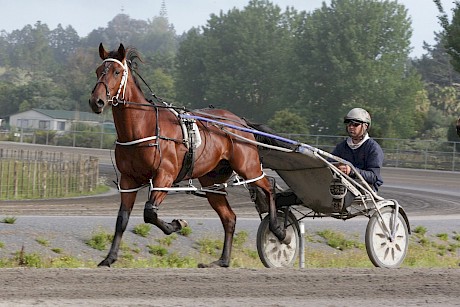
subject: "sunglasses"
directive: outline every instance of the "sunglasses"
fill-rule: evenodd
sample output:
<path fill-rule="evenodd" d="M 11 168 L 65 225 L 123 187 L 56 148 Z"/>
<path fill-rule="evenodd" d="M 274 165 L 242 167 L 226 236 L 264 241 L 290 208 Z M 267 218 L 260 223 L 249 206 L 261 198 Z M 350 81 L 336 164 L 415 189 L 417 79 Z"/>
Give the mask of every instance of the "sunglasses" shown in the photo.
<path fill-rule="evenodd" d="M 357 127 L 361 125 L 362 125 L 362 123 L 354 122 L 353 122 L 349 121 L 351 122 L 346 122 L 347 127 L 348 126 Z"/>

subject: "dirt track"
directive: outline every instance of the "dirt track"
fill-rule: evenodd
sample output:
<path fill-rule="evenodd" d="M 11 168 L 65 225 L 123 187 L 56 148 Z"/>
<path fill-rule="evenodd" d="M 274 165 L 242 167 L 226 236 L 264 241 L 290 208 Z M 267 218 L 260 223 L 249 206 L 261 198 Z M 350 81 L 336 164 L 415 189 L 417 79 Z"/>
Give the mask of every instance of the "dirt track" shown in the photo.
<path fill-rule="evenodd" d="M 265 269 L 261 270 L 239 269 L 4 269 L 0 271 L 0 305 L 5 306 L 37 305 L 42 306 L 259 306 L 352 306 L 358 304 L 362 306 L 459 306 L 458 294 L 460 290 L 460 269 L 446 270 L 425 269 L 421 270 L 405 269 L 390 270 L 384 269 Z"/>
<path fill-rule="evenodd" d="M 18 268 L 14 269 L 0 269 L 0 306 L 216 306 L 354 306 L 358 304 L 362 306 L 460 306 L 458 296 L 460 292 L 460 269 L 301 269 L 116 269 L 37 269 Z M 70 207 L 68 203 L 44 201 L 23 202 L 20 210 L 15 202 L 4 202 L 1 207 L 3 215 L 68 215 L 91 214 L 114 215 L 118 206 L 117 196 L 110 196 L 101 201 L 83 199 L 73 200 Z M 179 204 L 188 204 L 189 198 L 185 196 L 169 210 L 162 211 L 166 215 L 204 215 L 213 214 L 208 205 L 193 206 L 186 213 Z M 247 214 L 254 216 L 255 209 L 239 202 L 238 197 L 232 202 L 241 216 Z M 458 202 L 449 200 L 447 210 L 458 213 Z M 143 199 L 140 199 L 136 210 L 142 210 Z M 426 206 L 425 213 L 431 208 L 439 211 L 439 207 Z M 421 203 L 416 203 L 411 208 L 416 209 Z M 136 211 L 133 215 L 141 215 Z"/>
<path fill-rule="evenodd" d="M 117 268 L 73 269 L 37 269 L 17 268 L 15 269 L 0 269 L 0 306 L 170 306 L 354 306 L 358 304 L 362 306 L 460 306 L 458 295 L 460 291 L 460 269 L 309 269 L 239 269 L 235 268 L 221 269 L 121 269 Z M 57 203 L 42 207 L 36 214 L 40 215 L 53 214 L 61 214 L 66 211 Z M 101 206 L 91 206 L 83 200 L 80 205 L 72 206 L 76 211 L 69 214 L 78 214 L 77 210 L 82 210 L 86 213 L 101 211 Z M 104 213 L 113 215 L 116 207 L 103 205 Z M 204 215 L 213 213 L 195 208 L 194 212 L 186 212 L 187 216 L 200 213 Z M 7 205 L 1 209 L 12 208 Z"/>

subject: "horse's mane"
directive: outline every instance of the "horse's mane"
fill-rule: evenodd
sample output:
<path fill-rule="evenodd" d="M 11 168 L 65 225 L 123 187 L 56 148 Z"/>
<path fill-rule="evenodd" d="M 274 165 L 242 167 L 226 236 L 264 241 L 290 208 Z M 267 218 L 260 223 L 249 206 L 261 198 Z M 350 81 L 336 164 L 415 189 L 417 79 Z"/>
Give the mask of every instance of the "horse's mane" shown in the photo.
<path fill-rule="evenodd" d="M 143 62 L 143 60 L 139 52 L 136 48 L 129 46 L 131 47 L 127 47 L 126 52 L 126 60 L 130 69 L 136 73 L 137 75 L 138 62 L 144 63 Z M 140 85 L 138 81 L 138 80 L 134 74 L 132 74 L 132 76 L 136 85 L 139 89 L 141 89 Z"/>
<path fill-rule="evenodd" d="M 138 62 L 144 63 L 140 53 L 139 52 L 135 47 L 130 46 L 125 49 L 125 57 L 129 68 L 137 74 Z M 112 50 L 114 51 L 109 51 L 108 56 L 110 58 L 114 58 L 119 59 L 120 55 L 118 54 L 118 50 Z M 141 89 L 140 85 L 137 79 L 133 73 L 132 76 L 136 85 L 139 89 Z"/>
<path fill-rule="evenodd" d="M 135 60 L 139 60 L 139 62 L 143 63 L 143 60 L 140 53 L 139 52 L 136 48 L 130 46 L 126 48 L 126 59 L 128 63 L 128 64 L 132 70 L 136 70 L 138 65 L 138 62 Z"/>

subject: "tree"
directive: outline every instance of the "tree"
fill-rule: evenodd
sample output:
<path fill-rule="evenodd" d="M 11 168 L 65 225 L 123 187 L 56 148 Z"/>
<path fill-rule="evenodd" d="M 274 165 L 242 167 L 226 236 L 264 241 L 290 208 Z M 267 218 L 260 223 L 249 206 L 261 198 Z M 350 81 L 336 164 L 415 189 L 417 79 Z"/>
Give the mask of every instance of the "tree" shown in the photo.
<path fill-rule="evenodd" d="M 329 7 L 325 4 L 319 9 L 305 16 L 304 25 L 300 29 L 298 43 L 296 47 L 297 55 L 301 60 L 301 79 L 305 81 L 301 90 L 304 94 L 303 100 L 299 106 L 309 111 L 311 122 L 317 132 L 334 134 L 342 130 L 342 120 L 347 111 L 354 107 L 362 107 L 368 110 L 374 119 L 373 129 L 374 135 L 384 132 L 386 137 L 407 137 L 415 134 L 416 123 L 413 116 L 416 103 L 415 98 L 422 89 L 423 85 L 420 78 L 408 64 L 407 60 L 409 55 L 411 30 L 407 10 L 401 5 L 393 1 L 357 0 L 332 0 Z"/>
<path fill-rule="evenodd" d="M 199 33 L 199 29 L 193 28 L 186 34 L 186 39 L 181 43 L 176 56 L 176 62 L 177 68 L 175 77 L 176 83 L 177 99 L 181 105 L 193 105 L 193 107 L 200 108 L 207 107 L 208 103 L 206 100 L 206 91 L 208 80 L 206 72 L 204 48 L 205 44 L 205 37 Z"/>
<path fill-rule="evenodd" d="M 67 61 L 68 57 L 72 56 L 77 49 L 81 45 L 79 36 L 75 29 L 69 25 L 66 29 L 62 28 L 61 24 L 58 24 L 57 28 L 50 32 L 49 45 L 53 49 L 54 53 L 54 59 L 61 64 L 63 64 Z"/>
<path fill-rule="evenodd" d="M 168 19 L 165 17 L 154 17 L 153 19 L 148 21 L 147 26 L 144 32 L 136 38 L 135 44 L 139 49 L 143 50 L 148 54 L 162 53 L 167 54 L 175 54 L 177 50 L 178 46 L 178 41 L 176 37 L 176 33 L 173 27 L 168 23 Z"/>
<path fill-rule="evenodd" d="M 85 46 L 92 47 L 97 46 L 102 42 L 106 45 L 115 48 L 122 42 L 126 47 L 139 41 L 139 37 L 146 33 L 148 28 L 148 22 L 143 20 L 132 19 L 126 14 L 117 14 L 112 20 L 108 22 L 107 28 L 99 28 L 92 31 L 84 41 Z"/>
<path fill-rule="evenodd" d="M 212 15 L 207 24 L 202 30 L 202 34 L 195 30 L 188 33 L 188 37 L 182 42 L 178 56 L 178 97 L 186 97 L 187 93 L 194 93 L 194 101 L 187 101 L 196 106 L 202 106 L 210 103 L 220 107 L 229 109 L 241 115 L 260 121 L 267 121 L 282 104 L 288 105 L 291 101 L 283 99 L 282 93 L 284 89 L 288 87 L 290 78 L 286 63 L 291 60 L 291 20 L 295 18 L 296 13 L 292 11 L 282 14 L 280 8 L 267 1 L 253 0 L 242 10 L 234 8 L 225 14 Z M 194 88 L 198 84 L 200 89 Z"/>
<path fill-rule="evenodd" d="M 53 58 L 53 53 L 49 43 L 49 39 L 50 31 L 47 25 L 40 22 L 37 22 L 34 26 L 28 25 L 21 30 L 15 30 L 8 36 L 9 48 L 9 53 L 10 63 L 15 66 L 34 72 L 41 71 L 39 70 L 48 71 L 53 70 L 56 64 Z"/>
<path fill-rule="evenodd" d="M 0 67 L 3 67 L 9 64 L 8 49 L 7 33 L 3 30 L 0 33 Z"/>
<path fill-rule="evenodd" d="M 279 133 L 307 134 L 309 133 L 308 123 L 306 122 L 306 118 L 299 115 L 298 114 L 287 109 L 283 109 L 275 112 L 274 116 L 268 121 L 268 125 L 275 131 Z"/>
<path fill-rule="evenodd" d="M 437 7 L 440 13 L 438 17 L 441 25 L 443 28 L 446 41 L 445 46 L 448 54 L 452 57 L 451 62 L 454 68 L 458 72 L 460 72 L 460 2 L 455 1 L 455 8 L 452 9 L 453 15 L 450 23 L 446 13 L 443 8 L 440 0 L 433 0 Z"/>
<path fill-rule="evenodd" d="M 450 56 L 446 48 L 447 41 L 445 32 L 435 33 L 435 44 L 431 46 L 425 43 L 424 48 L 427 52 L 419 59 L 413 61 L 414 66 L 421 75 L 424 82 L 427 95 L 429 99 L 429 112 L 424 120 L 423 128 L 421 130 L 421 136 L 431 138 L 446 138 L 450 139 L 450 129 L 447 128 L 451 123 L 447 118 L 455 117 L 458 113 L 458 104 L 460 77 L 460 73 L 456 71 L 452 65 Z"/>
<path fill-rule="evenodd" d="M 451 59 L 445 47 L 446 43 L 446 38 L 444 33 L 435 33 L 435 44 L 432 46 L 426 43 L 425 43 L 423 48 L 427 52 L 420 59 L 416 59 L 413 61 L 413 65 L 421 75 L 426 84 L 435 84 L 441 86 L 450 86 L 454 83 L 460 83 L 460 73 L 455 71 L 451 63 Z"/>
<path fill-rule="evenodd" d="M 433 92 L 433 96 L 431 100 L 433 105 L 438 109 L 442 111 L 442 116 L 452 116 L 458 113 L 460 107 L 458 103 L 458 85 L 456 86 L 444 86 L 446 87 L 435 86 L 435 90 Z"/>

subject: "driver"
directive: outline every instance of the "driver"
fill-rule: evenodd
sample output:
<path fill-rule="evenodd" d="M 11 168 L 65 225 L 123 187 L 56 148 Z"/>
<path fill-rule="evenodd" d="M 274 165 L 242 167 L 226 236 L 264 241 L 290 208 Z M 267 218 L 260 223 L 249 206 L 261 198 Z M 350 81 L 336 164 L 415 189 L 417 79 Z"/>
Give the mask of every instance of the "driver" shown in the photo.
<path fill-rule="evenodd" d="M 332 154 L 350 162 L 356 169 L 364 179 L 377 192 L 379 187 L 383 182 L 380 172 L 383 162 L 384 156 L 383 151 L 378 143 L 374 139 L 370 138 L 368 134 L 371 124 L 371 118 L 368 112 L 361 108 L 352 108 L 344 118 L 344 122 L 348 136 L 347 139 L 337 144 Z M 349 165 L 339 164 L 338 167 L 342 172 L 348 175 L 352 178 L 356 178 L 356 175 Z"/>

